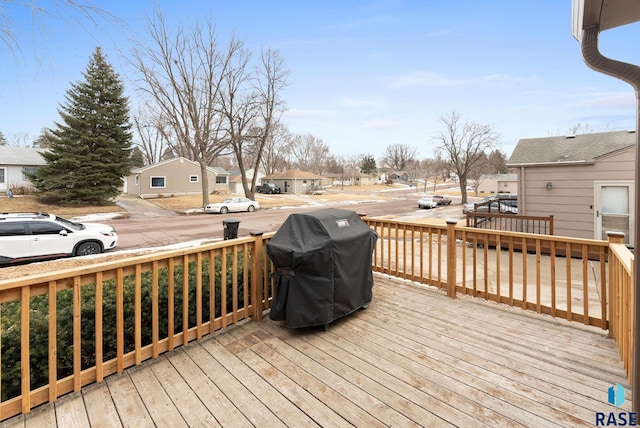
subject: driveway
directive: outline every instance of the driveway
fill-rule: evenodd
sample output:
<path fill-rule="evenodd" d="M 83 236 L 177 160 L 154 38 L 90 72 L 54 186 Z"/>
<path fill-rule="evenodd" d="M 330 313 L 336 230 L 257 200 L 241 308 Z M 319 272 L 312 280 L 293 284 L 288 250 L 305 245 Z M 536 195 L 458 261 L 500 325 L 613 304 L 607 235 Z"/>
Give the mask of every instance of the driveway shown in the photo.
<path fill-rule="evenodd" d="M 131 196 L 124 194 L 122 194 L 116 198 L 116 204 L 128 212 L 131 218 L 152 217 L 165 217 L 178 216 L 179 214 L 172 210 L 163 209 L 157 205 L 140 198 Z"/>

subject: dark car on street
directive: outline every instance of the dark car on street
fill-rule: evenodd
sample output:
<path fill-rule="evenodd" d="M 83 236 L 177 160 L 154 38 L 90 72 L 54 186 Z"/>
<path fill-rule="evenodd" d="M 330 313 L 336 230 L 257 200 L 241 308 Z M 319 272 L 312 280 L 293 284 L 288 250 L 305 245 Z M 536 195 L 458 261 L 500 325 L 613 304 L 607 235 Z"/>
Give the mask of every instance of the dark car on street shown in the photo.
<path fill-rule="evenodd" d="M 279 194 L 282 192 L 281 191 L 280 187 L 272 183 L 264 183 L 257 188 L 257 192 L 259 193 L 268 194 Z"/>

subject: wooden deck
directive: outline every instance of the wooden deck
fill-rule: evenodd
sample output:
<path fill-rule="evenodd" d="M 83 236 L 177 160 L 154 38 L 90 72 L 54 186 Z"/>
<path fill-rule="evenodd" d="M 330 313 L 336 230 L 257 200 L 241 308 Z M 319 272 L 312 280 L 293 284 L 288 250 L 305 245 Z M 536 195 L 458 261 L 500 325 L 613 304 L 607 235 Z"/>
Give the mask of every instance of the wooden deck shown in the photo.
<path fill-rule="evenodd" d="M 630 411 L 630 389 L 625 403 L 619 410 L 607 403 L 607 388 L 616 383 L 629 386 L 613 340 L 602 330 L 467 297 L 451 299 L 438 291 L 376 274 L 372 306 L 333 323 L 328 331 L 317 329 L 290 330 L 270 320 L 234 326 L 103 381 L 28 413 L 5 421 L 1 426 L 56 427 L 239 426 L 325 426 L 329 427 L 352 426 L 502 426 L 595 426 L 595 412 Z"/>

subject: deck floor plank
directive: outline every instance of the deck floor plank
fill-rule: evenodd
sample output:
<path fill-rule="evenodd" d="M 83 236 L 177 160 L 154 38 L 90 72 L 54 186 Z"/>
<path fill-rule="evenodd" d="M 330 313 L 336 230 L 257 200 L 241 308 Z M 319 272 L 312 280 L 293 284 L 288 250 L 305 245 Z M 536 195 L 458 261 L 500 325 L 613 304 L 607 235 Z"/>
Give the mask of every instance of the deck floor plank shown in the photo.
<path fill-rule="evenodd" d="M 225 366 L 218 361 L 214 356 L 217 353 L 228 353 L 217 341 L 215 337 L 200 342 L 199 346 L 191 345 L 189 351 L 193 359 L 206 374 L 221 390 L 234 405 L 237 406 L 247 420 L 254 426 L 284 427 L 285 425 L 278 417 L 237 378 L 233 367 Z"/>
<path fill-rule="evenodd" d="M 350 382 L 346 382 L 343 378 L 308 355 L 279 339 L 274 339 L 263 342 L 275 352 L 290 360 L 302 370 L 315 377 L 317 381 L 324 382 L 325 386 L 336 392 L 341 398 L 341 407 L 349 405 L 343 401 L 349 401 L 354 405 L 376 418 L 382 423 L 393 426 L 407 426 L 418 425 L 399 411 L 389 406 L 382 400 L 368 393 Z M 268 327 L 268 322 L 263 327 Z"/>
<path fill-rule="evenodd" d="M 266 408 L 271 410 L 286 426 L 312 426 L 316 425 L 312 418 L 311 418 L 279 392 L 263 378 L 260 376 L 235 355 L 238 351 L 244 348 L 243 346 L 238 347 L 237 340 L 225 347 L 216 340 L 210 340 L 205 342 L 204 346 L 223 367 L 232 368 L 234 375 L 242 385 L 252 392 L 256 398 L 260 400 Z"/>
<path fill-rule="evenodd" d="M 630 392 L 624 405 L 617 409 L 607 403 L 607 388 L 616 383 L 629 387 L 614 341 L 601 329 L 465 296 L 453 299 L 434 289 L 376 274 L 373 301 L 370 307 L 333 322 L 327 332 L 320 328 L 292 329 L 268 319 L 234 325 L 125 372 L 107 377 L 105 381 L 2 423 L 1 427 L 81 426 L 169 426 L 282 427 L 286 426 L 369 427 L 394 426 L 594 426 L 596 412 L 631 411 Z"/>
<path fill-rule="evenodd" d="M 105 382 L 101 382 L 89 386 L 83 389 L 82 392 L 90 424 L 94 427 L 122 427 L 122 423 L 110 393 Z"/>
<path fill-rule="evenodd" d="M 131 379 L 128 372 L 125 372 L 107 377 L 104 382 L 106 382 L 121 420 L 124 427 L 139 428 L 154 427 L 155 425 L 150 415 L 145 406 L 143 401 Z M 150 377 L 154 374 L 149 373 Z M 64 427 L 63 424 L 58 426 Z"/>
<path fill-rule="evenodd" d="M 182 416 L 158 379 L 148 366 L 154 362 L 147 362 L 140 366 L 129 369 L 128 372 L 133 383 L 152 419 L 157 424 L 161 423 L 177 428 L 188 427 Z"/>
<path fill-rule="evenodd" d="M 77 428 L 81 428 L 89 426 L 89 420 L 84 402 L 81 392 L 76 392 L 71 395 L 75 399 L 60 401 L 55 403 L 56 413 L 56 422 L 58 426 L 62 427 Z"/>
<path fill-rule="evenodd" d="M 190 385 L 194 392 L 211 413 L 218 423 L 223 427 L 250 426 L 251 424 L 233 404 L 207 376 L 197 364 L 192 360 L 189 352 L 190 348 L 185 348 L 177 352 L 169 354 L 168 358 L 181 374 L 186 382 Z"/>
<path fill-rule="evenodd" d="M 156 364 L 151 364 L 150 366 L 155 376 L 160 379 L 163 387 L 179 411 L 188 426 L 198 426 L 219 427 L 220 425 L 215 418 L 202 402 L 196 393 L 186 381 L 185 376 L 182 375 L 171 362 L 172 354 L 166 354 L 164 358 L 160 358 Z M 177 354 L 183 350 L 176 350 Z M 187 374 L 186 379 L 192 375 Z"/>

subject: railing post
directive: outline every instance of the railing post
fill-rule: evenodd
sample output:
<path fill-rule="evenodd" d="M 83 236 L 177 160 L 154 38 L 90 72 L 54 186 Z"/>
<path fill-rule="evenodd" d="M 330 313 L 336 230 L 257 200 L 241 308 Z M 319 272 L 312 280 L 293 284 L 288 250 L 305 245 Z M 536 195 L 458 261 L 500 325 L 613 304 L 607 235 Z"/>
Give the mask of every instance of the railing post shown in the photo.
<path fill-rule="evenodd" d="M 609 268 L 608 282 L 609 280 L 608 300 L 609 314 L 608 318 L 609 322 L 608 335 L 611 338 L 619 334 L 619 326 L 614 317 L 617 317 L 622 309 L 619 304 L 620 296 L 620 289 L 614 289 L 617 285 L 615 279 L 619 279 L 615 274 L 614 269 L 611 263 L 609 263 Z M 624 244 L 624 233 L 618 232 L 607 231 L 607 235 L 609 244 Z M 605 322 L 607 319 L 607 315 L 605 314 Z M 609 255 L 612 253 L 609 249 Z"/>
<path fill-rule="evenodd" d="M 607 231 L 608 241 L 611 244 L 624 244 L 624 240 L 625 234 L 621 232 L 619 232 Z"/>
<path fill-rule="evenodd" d="M 250 234 L 254 239 L 251 279 L 251 287 L 253 311 L 253 321 L 258 321 L 262 320 L 263 306 L 263 292 L 264 288 L 263 279 L 263 240 L 262 238 L 263 232 L 252 231 Z"/>
<path fill-rule="evenodd" d="M 456 265 L 457 267 L 456 258 L 457 254 L 456 247 L 456 237 L 455 228 L 457 224 L 457 220 L 453 219 L 446 219 L 447 229 L 447 297 L 456 298 Z"/>

